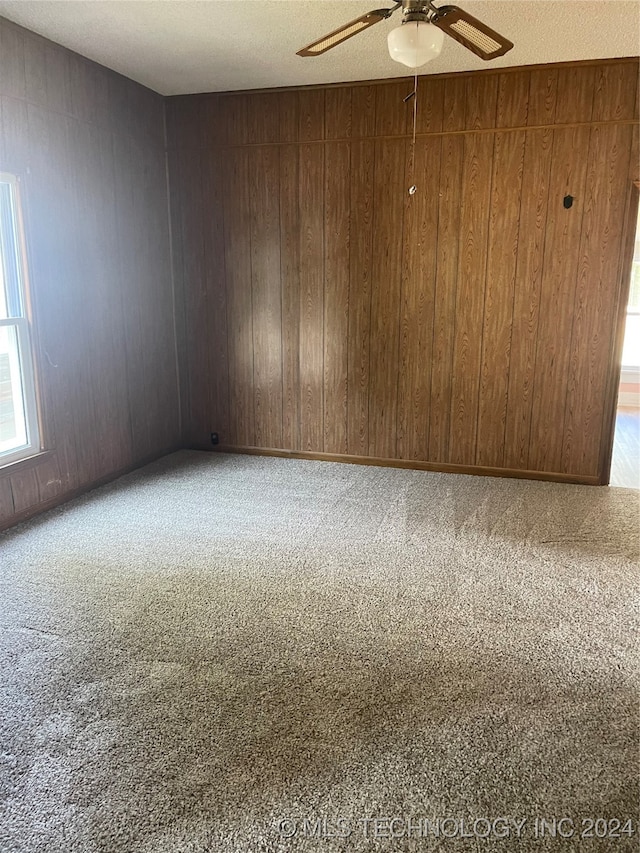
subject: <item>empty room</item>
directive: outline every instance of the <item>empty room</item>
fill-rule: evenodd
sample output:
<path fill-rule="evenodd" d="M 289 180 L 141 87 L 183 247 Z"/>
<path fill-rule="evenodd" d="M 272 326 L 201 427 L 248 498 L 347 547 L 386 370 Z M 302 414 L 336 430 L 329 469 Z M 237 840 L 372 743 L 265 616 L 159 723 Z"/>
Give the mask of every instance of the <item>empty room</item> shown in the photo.
<path fill-rule="evenodd" d="M 0 0 L 0 853 L 360 853 L 392 851 L 455 853 L 633 853 L 640 848 L 640 325 L 640 8 L 636 2 L 573 0 L 388 0 L 264 0 Z"/>

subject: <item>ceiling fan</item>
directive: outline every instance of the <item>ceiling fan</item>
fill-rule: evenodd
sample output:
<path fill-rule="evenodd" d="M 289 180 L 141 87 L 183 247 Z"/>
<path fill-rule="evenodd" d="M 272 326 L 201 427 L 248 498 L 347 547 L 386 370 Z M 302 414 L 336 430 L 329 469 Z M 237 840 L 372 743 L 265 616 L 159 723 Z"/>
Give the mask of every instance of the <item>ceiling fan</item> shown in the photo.
<path fill-rule="evenodd" d="M 415 69 L 440 54 L 445 33 L 483 60 L 491 60 L 508 52 L 513 46 L 512 42 L 457 6 L 447 5 L 437 7 L 429 0 L 401 0 L 391 8 L 374 10 L 349 22 L 298 51 L 297 55 L 304 57 L 319 56 L 375 24 L 390 17 L 397 9 L 402 8 L 403 19 L 400 26 L 390 31 L 388 38 L 389 53 L 393 59 Z"/>

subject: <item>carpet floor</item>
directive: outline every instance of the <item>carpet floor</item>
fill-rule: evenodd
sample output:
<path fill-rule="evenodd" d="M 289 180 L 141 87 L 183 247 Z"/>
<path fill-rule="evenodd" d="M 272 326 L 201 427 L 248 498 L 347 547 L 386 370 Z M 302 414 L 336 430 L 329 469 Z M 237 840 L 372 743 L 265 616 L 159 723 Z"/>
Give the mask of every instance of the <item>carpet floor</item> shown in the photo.
<path fill-rule="evenodd" d="M 182 451 L 0 536 L 1 715 L 0 728 L 0 850 L 4 853 L 160 853 L 335 851 L 635 851 L 639 850 L 638 495 L 635 491 Z"/>

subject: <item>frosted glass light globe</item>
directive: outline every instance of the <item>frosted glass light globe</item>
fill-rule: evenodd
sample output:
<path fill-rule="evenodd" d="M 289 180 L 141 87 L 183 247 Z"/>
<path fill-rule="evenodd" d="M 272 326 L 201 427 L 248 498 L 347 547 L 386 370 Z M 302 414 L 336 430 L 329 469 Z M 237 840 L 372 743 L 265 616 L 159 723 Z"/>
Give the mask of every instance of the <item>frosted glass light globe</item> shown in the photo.
<path fill-rule="evenodd" d="M 434 25 L 424 21 L 409 21 L 388 32 L 388 47 L 391 58 L 411 68 L 417 68 L 438 56 L 442 48 L 444 37 L 443 31 Z"/>

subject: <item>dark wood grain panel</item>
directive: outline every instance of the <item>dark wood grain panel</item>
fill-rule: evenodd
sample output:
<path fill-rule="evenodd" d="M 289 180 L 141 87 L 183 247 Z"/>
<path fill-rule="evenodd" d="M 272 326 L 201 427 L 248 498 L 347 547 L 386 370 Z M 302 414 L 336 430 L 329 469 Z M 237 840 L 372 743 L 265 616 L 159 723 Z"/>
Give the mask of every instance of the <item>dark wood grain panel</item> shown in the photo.
<path fill-rule="evenodd" d="M 393 136 L 405 134 L 408 130 L 413 112 L 413 106 L 411 102 L 404 99 L 413 91 L 414 83 L 412 77 L 402 80 L 384 84 L 376 87 L 375 136 Z"/>
<path fill-rule="evenodd" d="M 25 139 L 28 132 L 28 113 L 26 101 L 0 96 L 0 107 L 2 122 L 2 154 L 5 171 L 19 175 L 23 175 L 28 167 L 29 149 L 25 143 Z"/>
<path fill-rule="evenodd" d="M 370 343 L 369 405 L 369 455 L 394 458 L 397 454 L 396 447 L 398 375 L 399 312 L 402 269 L 402 243 L 404 202 L 407 191 L 405 179 L 405 140 L 380 140 L 375 143 L 374 196 L 372 262 L 373 275 L 372 284 Z"/>
<path fill-rule="evenodd" d="M 417 141 L 414 156 L 408 144 L 407 163 L 405 178 L 405 204 L 404 216 L 398 383 L 397 441 L 396 456 L 402 459 L 426 459 L 429 454 L 429 424 L 431 381 L 431 371 L 427 368 L 433 362 L 434 312 L 437 255 L 441 141 L 435 138 Z M 406 185 L 412 185 L 415 180 L 417 188 L 412 196 L 406 191 Z"/>
<path fill-rule="evenodd" d="M 352 87 L 345 87 L 328 88 L 325 94 L 325 138 L 329 140 L 350 138 L 352 134 L 351 120 L 352 112 Z"/>
<path fill-rule="evenodd" d="M 68 52 L 50 42 L 46 42 L 45 51 L 45 57 L 47 88 L 47 106 L 50 111 L 65 114 L 71 111 L 71 101 L 68 66 Z M 118 100 L 117 96 L 121 91 L 120 78 L 109 75 L 109 116 L 115 127 L 122 127 L 123 117 L 117 108 Z M 8 25 L 3 22 L 3 27 Z"/>
<path fill-rule="evenodd" d="M 637 185 L 640 181 L 640 125 L 637 124 L 632 127 L 632 134 L 629 180 Z M 640 99 L 640 92 L 639 94 L 639 101 Z"/>
<path fill-rule="evenodd" d="M 348 453 L 366 456 L 369 452 L 369 387 L 370 363 L 371 294 L 373 274 L 373 229 L 375 149 L 373 141 L 352 142 L 351 149 L 350 190 L 350 261 L 348 339 L 348 426 L 347 435 Z"/>
<path fill-rule="evenodd" d="M 499 196 L 515 201 L 512 159 L 496 144 L 509 126 L 626 121 L 637 114 L 637 62 L 620 61 L 419 79 L 418 132 L 461 134 L 420 140 L 420 176 L 430 193 L 409 208 L 405 168 L 413 105 L 402 102 L 412 87 L 411 77 L 373 85 L 166 99 L 175 300 L 171 293 L 161 98 L 110 72 L 2 21 L 0 59 L 1 168 L 22 173 L 47 445 L 56 452 L 20 475 L 0 474 L 0 491 L 6 516 L 9 478 L 17 494 L 18 511 L 29 513 L 183 441 L 205 447 L 211 428 L 235 445 L 269 444 L 302 451 L 392 459 L 402 454 L 410 464 L 475 464 L 468 451 L 507 469 L 595 481 L 601 476 L 607 432 L 602 406 L 614 371 L 608 368 L 619 298 L 610 278 L 622 251 L 623 162 L 633 162 L 631 128 L 592 130 L 533 131 L 526 138 L 515 276 L 511 276 L 513 220 L 498 240 Z M 503 462 L 492 420 L 501 419 L 507 389 Z M 178 421 L 176 347 L 181 369 L 184 432 Z M 508 300 L 500 300 L 512 293 L 513 321 L 509 348 L 505 347 Z M 568 212 L 561 205 L 566 192 L 576 199 Z M 256 144 L 276 145 L 267 156 Z M 405 137 L 372 141 L 376 135 Z"/>
<path fill-rule="evenodd" d="M 303 95 L 299 93 L 298 104 L 298 117 L 299 121 L 298 136 L 300 142 L 309 142 L 324 139 L 325 97 L 325 90 L 320 89 L 306 91 Z"/>
<path fill-rule="evenodd" d="M 599 66 L 595 70 L 595 85 L 592 117 L 592 121 L 616 121 L 634 118 L 634 114 L 638 84 L 638 69 L 636 65 L 628 62 L 619 64 Z"/>
<path fill-rule="evenodd" d="M 224 195 L 224 224 L 229 386 L 229 442 L 247 445 L 255 445 L 254 404 L 254 385 L 253 319 L 251 270 L 250 173 L 250 160 L 254 152 L 246 149 L 235 149 L 227 153 L 223 187 Z"/>
<path fill-rule="evenodd" d="M 323 327 L 324 311 L 324 146 L 319 144 L 304 144 L 299 147 L 299 188 L 300 266 L 300 368 L 300 446 L 303 451 L 322 451 L 324 434 L 324 331 Z"/>
<path fill-rule="evenodd" d="M 530 72 L 530 82 L 528 98 L 528 111 L 527 122 L 529 126 L 537 126 L 553 124 L 555 118 L 558 82 L 558 68 L 532 68 Z"/>
<path fill-rule="evenodd" d="M 89 272 L 89 260 L 86 243 L 88 232 L 82 209 L 82 197 L 86 190 L 84 183 L 86 176 L 84 169 L 85 142 L 82 129 L 72 118 L 64 117 L 65 135 L 68 150 L 74 152 L 73 162 L 69 159 L 65 164 L 67 171 L 66 221 L 68 250 L 66 269 L 62 272 L 65 276 L 69 303 L 72 307 L 81 303 Z M 67 367 L 71 385 L 70 394 L 72 405 L 74 430 L 77 435 L 87 435 L 95 419 L 95 400 L 96 388 L 90 381 L 97 367 L 96 354 L 90 344 L 90 330 L 91 322 L 90 311 L 88 321 L 78 325 L 70 339 Z M 93 442 L 76 441 L 77 469 L 71 473 L 78 483 L 81 472 L 86 472 L 87 479 L 91 481 L 97 478 L 96 451 Z M 135 420 L 138 434 L 146 437 L 146 423 Z M 133 303 L 129 317 L 133 320 L 137 315 L 137 304 Z M 132 409 L 131 413 L 132 421 L 136 414 Z M 130 395 L 130 410 L 133 401 Z M 18 502 L 14 491 L 14 502 Z"/>
<path fill-rule="evenodd" d="M 19 28 L 3 22 L 0 32 L 0 53 L 2 57 L 2 94 L 15 99 L 26 100 L 25 32 Z"/>
<path fill-rule="evenodd" d="M 279 151 L 277 147 L 263 147 L 255 150 L 250 162 L 249 179 L 251 229 L 251 302 L 253 338 L 253 367 L 255 442 L 258 446 L 279 447 L 282 443 L 282 347 L 280 261 Z"/>
<path fill-rule="evenodd" d="M 324 309 L 323 330 L 331 329 L 331 335 L 324 334 L 324 451 L 332 453 L 348 453 L 347 435 L 348 369 L 349 284 L 350 266 L 350 198 L 344 187 L 349 185 L 350 165 L 350 144 L 345 142 L 329 144 L 325 146 L 325 157 L 331 168 L 325 168 L 324 237 Z"/>
<path fill-rule="evenodd" d="M 495 126 L 499 128 L 522 127 L 527 124 L 529 105 L 530 81 L 530 71 L 521 71 L 516 73 L 503 73 L 498 78 L 498 89 Z"/>
<path fill-rule="evenodd" d="M 73 301 L 70 289 L 64 285 L 69 265 L 72 261 L 66 213 L 70 160 L 71 155 L 67 143 L 65 118 L 31 106 L 29 110 L 29 134 L 35 149 L 29 179 L 24 179 L 24 191 L 21 196 L 25 210 L 25 226 L 32 300 L 38 331 L 36 344 L 42 401 L 45 407 L 43 414 L 44 447 L 56 447 L 64 492 L 75 488 L 78 478 L 77 439 L 69 390 L 70 379 L 68 366 L 73 359 L 73 336 L 68 328 L 68 319 L 73 311 Z M 38 287 L 38 281 L 54 282 L 56 286 Z M 126 450 L 131 453 L 131 437 Z"/>
<path fill-rule="evenodd" d="M 578 122 L 590 122 L 592 118 L 596 70 L 594 66 L 566 66 L 558 69 L 555 120 L 555 124 Z"/>
<path fill-rule="evenodd" d="M 182 244 L 182 278 L 184 282 L 184 299 L 185 321 L 191 343 L 187 350 L 188 364 L 188 378 L 187 395 L 183 402 L 183 426 L 188 444 L 201 445 L 210 431 L 210 397 L 211 377 L 209 372 L 208 299 L 204 249 L 204 220 L 205 201 L 203 195 L 203 171 L 206 160 L 199 149 L 181 152 L 180 177 L 182 191 L 189 198 L 189 204 L 183 205 L 181 226 Z M 135 250 L 132 246 L 132 264 Z M 145 383 L 143 376 L 139 382 Z"/>
<path fill-rule="evenodd" d="M 527 132 L 520 209 L 520 218 L 513 314 L 512 337 L 505 436 L 504 467 L 523 470 L 528 465 L 528 459 L 533 387 L 546 230 L 553 134 L 550 129 Z"/>
<path fill-rule="evenodd" d="M 38 503 L 47 503 L 57 498 L 62 493 L 63 487 L 57 455 L 53 452 L 43 461 L 34 468 L 37 483 L 38 499 Z M 108 471 L 104 476 L 108 476 L 111 471 Z"/>
<path fill-rule="evenodd" d="M 415 171 L 409 168 L 413 105 L 403 99 L 412 90 L 412 78 L 287 92 L 235 94 L 237 115 L 244 115 L 249 156 L 256 157 L 254 181 L 263 165 L 255 145 L 279 140 L 279 173 L 271 192 L 278 199 L 279 227 L 270 237 L 279 252 L 280 346 L 282 365 L 282 446 L 293 451 L 352 458 L 398 459 L 482 470 L 536 470 L 554 477 L 598 479 L 594 471 L 561 473 L 567 386 L 567 361 L 572 329 L 569 309 L 558 327 L 550 321 L 572 303 L 581 242 L 592 243 L 582 232 L 579 172 L 588 157 L 588 137 L 553 135 L 554 125 L 614 121 L 630 114 L 636 99 L 625 86 L 638 62 L 617 61 L 420 78 L 417 118 L 419 136 Z M 265 224 L 257 205 L 266 203 L 257 187 L 248 200 L 249 211 L 239 244 L 259 267 L 252 245 Z M 262 323 L 264 311 L 255 299 L 246 312 L 254 329 Z M 561 200 L 567 192 L 575 197 L 568 231 Z M 428 188 L 424 198 L 407 196 L 411 181 Z M 572 403 L 577 422 L 586 414 Z M 256 340 L 248 357 L 257 358 Z M 523 126 L 543 128 L 524 133 Z"/>
<path fill-rule="evenodd" d="M 444 110 L 445 80 L 437 77 L 426 76 L 418 79 L 417 129 L 417 133 L 438 133 L 443 130 Z"/>
<path fill-rule="evenodd" d="M 105 477 L 110 471 L 119 470 L 129 459 L 128 449 L 131 445 L 130 419 L 126 385 L 122 380 L 127 370 L 126 348 L 120 346 L 123 318 L 123 294 L 120 286 L 114 286 L 114 277 L 119 270 L 113 259 L 118 257 L 118 251 L 114 153 L 111 139 L 94 127 L 86 180 L 88 191 L 84 216 L 92 234 L 101 233 L 101 241 L 91 240 L 90 273 L 85 283 L 92 291 L 91 309 L 87 311 L 87 321 L 91 317 L 90 342 L 91 350 L 100 352 L 100 393 L 93 398 L 96 421 L 93 439 L 97 449 L 99 464 L 98 477 Z M 56 479 L 57 457 L 55 467 L 49 465 L 39 472 L 50 485 L 41 497 L 44 502 L 52 497 L 51 488 Z"/>
<path fill-rule="evenodd" d="M 299 115 L 300 103 L 297 91 L 284 91 L 278 93 L 280 138 L 282 142 L 289 143 L 297 142 L 299 137 Z"/>
<path fill-rule="evenodd" d="M 352 86 L 351 89 L 351 125 L 352 137 L 355 139 L 361 139 L 375 136 L 376 107 L 376 86 Z"/>
<path fill-rule="evenodd" d="M 217 159 L 204 158 L 202 164 L 203 208 L 203 236 L 205 285 L 207 296 L 206 313 L 209 386 L 209 407 L 208 418 L 202 440 L 207 444 L 209 431 L 217 432 L 223 441 L 229 433 L 229 375 L 227 317 L 224 216 L 224 162 Z M 276 279 L 279 285 L 279 270 Z"/>
<path fill-rule="evenodd" d="M 6 521 L 12 519 L 15 515 L 15 511 L 10 479 L 8 478 L 0 478 L 0 524 L 6 523 Z"/>
<path fill-rule="evenodd" d="M 300 250 L 299 217 L 299 152 L 297 146 L 287 145 L 282 148 L 280 154 L 280 238 L 282 329 L 283 435 L 283 448 L 300 449 L 300 340 L 299 336 L 300 320 Z"/>
<path fill-rule="evenodd" d="M 579 265 L 574 305 L 567 394 L 565 412 L 561 470 L 568 473 L 576 471 L 597 475 L 600 460 L 598 454 L 603 426 L 603 402 L 606 398 L 609 356 L 611 348 L 611 329 L 615 326 L 618 295 L 618 261 L 623 230 L 625 210 L 619 199 L 626 197 L 631 137 L 631 128 L 623 126 L 594 127 L 591 132 Z"/>
<path fill-rule="evenodd" d="M 167 152 L 167 166 L 170 177 L 169 186 L 169 207 L 171 238 L 171 250 L 174 296 L 174 315 L 178 389 L 178 398 L 180 402 L 180 433 L 183 427 L 182 418 L 183 403 L 188 397 L 188 352 L 189 343 L 186 323 L 184 269 L 184 241 L 182 233 L 182 206 L 188 203 L 188 197 L 182 193 L 181 165 L 184 149 L 176 148 Z"/>
<path fill-rule="evenodd" d="M 516 262 L 519 239 L 520 209 L 525 139 L 524 132 L 497 133 L 494 142 L 492 187 L 489 213 L 488 250 L 482 338 L 482 355 L 478 412 L 476 463 L 483 466 L 502 467 L 505 441 L 510 364 L 512 345 L 518 346 L 519 342 L 512 340 Z"/>
<path fill-rule="evenodd" d="M 226 129 L 222 126 L 220 104 L 221 97 L 213 94 L 197 99 L 188 98 L 191 100 L 197 100 L 201 108 L 197 117 L 201 129 L 196 135 L 191 137 L 191 144 L 199 144 L 203 147 L 207 148 L 224 145 L 226 138 Z M 171 151 L 174 139 L 176 135 L 174 129 L 176 122 L 171 117 L 171 104 L 174 98 L 165 99 L 167 133 L 167 148 Z M 181 132 L 178 126 L 178 137 Z"/>
<path fill-rule="evenodd" d="M 36 505 L 40 502 L 40 493 L 37 474 L 35 469 L 31 468 L 12 475 L 10 480 L 13 497 L 13 510 L 16 515 Z"/>
<path fill-rule="evenodd" d="M 569 347 L 573 322 L 573 309 L 583 211 L 586 170 L 585 152 L 589 146 L 589 128 L 582 127 L 554 131 L 541 295 L 537 341 L 528 465 L 533 470 L 561 470 L 561 464 L 564 422 L 564 412 L 568 375 Z M 563 198 L 568 192 L 576 198 L 571 209 L 564 209 Z"/>
<path fill-rule="evenodd" d="M 247 113 L 247 97 L 242 95 L 226 94 L 219 98 L 218 106 L 219 124 L 222 134 L 222 144 L 233 146 L 245 144 L 252 141 L 249 137 L 249 133 Z"/>
<path fill-rule="evenodd" d="M 261 92 L 246 96 L 246 111 L 247 141 L 252 144 L 260 144 L 275 143 L 281 141 L 280 122 L 280 98 L 279 93 Z"/>
<path fill-rule="evenodd" d="M 462 200 L 462 176 L 464 157 L 464 139 L 459 136 L 444 136 L 441 141 L 440 187 L 438 205 L 437 248 L 437 272 L 435 286 L 434 320 L 429 415 L 429 440 L 428 459 L 445 463 L 448 457 L 451 405 L 452 364 L 456 322 L 456 300 L 458 265 L 460 216 Z"/>
<path fill-rule="evenodd" d="M 41 107 L 46 106 L 47 98 L 46 43 L 44 39 L 33 38 L 28 41 L 24 52 L 25 74 L 25 99 L 33 105 Z M 106 86 L 106 74 L 104 74 L 105 84 Z M 0 34 L 1 39 L 4 34 Z"/>
<path fill-rule="evenodd" d="M 466 105 L 465 118 L 465 129 L 470 130 L 475 130 L 496 127 L 496 115 L 499 79 L 499 75 L 488 75 L 476 76 L 470 75 L 465 78 L 466 83 L 465 90 Z"/>
<path fill-rule="evenodd" d="M 449 462 L 471 465 L 475 463 L 477 430 L 477 417 L 483 322 L 483 311 L 486 276 L 488 222 L 486 214 L 490 202 L 494 137 L 484 134 L 472 134 L 465 137 L 463 172 L 463 197 L 460 224 L 460 242 L 456 299 L 456 324 L 453 355 L 449 452 Z"/>
<path fill-rule="evenodd" d="M 443 102 L 443 131 L 460 131 L 465 129 L 467 100 L 466 95 L 466 79 L 464 75 L 445 78 L 445 82 Z"/>

